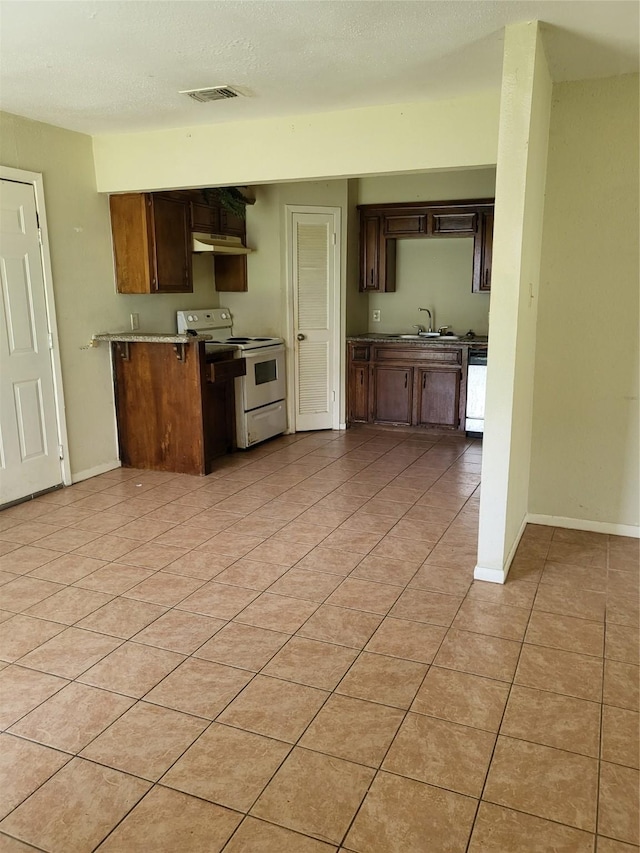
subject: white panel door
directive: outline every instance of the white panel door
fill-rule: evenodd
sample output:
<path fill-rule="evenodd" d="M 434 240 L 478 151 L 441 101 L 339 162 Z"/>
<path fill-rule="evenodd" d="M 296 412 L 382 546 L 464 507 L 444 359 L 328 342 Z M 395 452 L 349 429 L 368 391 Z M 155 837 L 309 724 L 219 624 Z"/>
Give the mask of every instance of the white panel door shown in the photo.
<path fill-rule="evenodd" d="M 55 396 L 44 279 L 33 185 L 4 180 L 1 183 L 0 214 L 0 504 L 4 504 L 60 484 L 62 480 Z"/>
<path fill-rule="evenodd" d="M 334 213 L 317 213 L 293 212 L 291 233 L 294 334 L 295 344 L 295 431 L 332 429 L 336 392 L 334 386 L 335 364 L 335 306 L 337 297 L 336 266 L 336 217 Z"/>

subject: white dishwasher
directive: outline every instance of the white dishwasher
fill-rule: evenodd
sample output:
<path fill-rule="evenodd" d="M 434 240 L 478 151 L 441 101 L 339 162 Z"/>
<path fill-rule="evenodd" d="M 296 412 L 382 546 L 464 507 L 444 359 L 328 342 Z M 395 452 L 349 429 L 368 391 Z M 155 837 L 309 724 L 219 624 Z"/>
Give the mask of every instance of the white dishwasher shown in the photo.
<path fill-rule="evenodd" d="M 467 387 L 466 412 L 465 430 L 467 435 L 474 437 L 482 437 L 484 432 L 484 419 L 486 388 L 487 354 L 486 350 L 470 349 L 469 353 Z"/>

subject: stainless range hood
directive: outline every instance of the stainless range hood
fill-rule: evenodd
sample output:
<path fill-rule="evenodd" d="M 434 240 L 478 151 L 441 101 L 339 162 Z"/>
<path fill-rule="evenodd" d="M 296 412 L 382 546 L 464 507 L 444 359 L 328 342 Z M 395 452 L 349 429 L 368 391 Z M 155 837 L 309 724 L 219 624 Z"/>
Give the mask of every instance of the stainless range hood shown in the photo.
<path fill-rule="evenodd" d="M 199 233 L 193 233 L 193 238 L 192 253 L 208 253 L 230 255 L 247 255 L 253 251 L 245 246 L 244 246 L 240 237 L 226 235 Z"/>

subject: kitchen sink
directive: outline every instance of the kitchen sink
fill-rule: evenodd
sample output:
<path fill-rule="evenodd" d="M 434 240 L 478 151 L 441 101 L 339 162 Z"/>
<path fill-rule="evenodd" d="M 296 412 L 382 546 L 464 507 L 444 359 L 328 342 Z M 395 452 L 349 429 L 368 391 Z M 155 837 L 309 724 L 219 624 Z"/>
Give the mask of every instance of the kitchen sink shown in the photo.
<path fill-rule="evenodd" d="M 438 340 L 436 341 L 449 340 L 454 341 L 459 339 L 458 336 L 450 335 L 440 335 L 436 333 L 429 334 L 394 334 L 386 335 L 386 337 L 393 339 L 408 340 L 433 341 Z"/>

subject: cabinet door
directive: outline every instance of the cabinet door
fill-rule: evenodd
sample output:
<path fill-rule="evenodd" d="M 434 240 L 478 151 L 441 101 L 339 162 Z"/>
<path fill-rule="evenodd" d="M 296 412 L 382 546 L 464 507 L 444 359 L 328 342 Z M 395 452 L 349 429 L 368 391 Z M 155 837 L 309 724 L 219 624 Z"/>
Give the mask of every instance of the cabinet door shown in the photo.
<path fill-rule="evenodd" d="M 475 238 L 474 253 L 474 263 L 472 292 L 489 292 L 491 288 L 492 254 L 494 211 L 481 212 L 479 231 Z"/>
<path fill-rule="evenodd" d="M 225 208 L 220 207 L 219 212 L 220 222 L 219 233 L 232 236 L 239 236 L 244 238 L 246 229 L 245 220 Z"/>
<path fill-rule="evenodd" d="M 348 396 L 349 400 L 349 422 L 369 422 L 369 365 L 366 363 L 361 364 L 357 363 L 351 363 L 349 371 Z"/>
<path fill-rule="evenodd" d="M 476 233 L 478 229 L 478 215 L 476 211 L 443 210 L 439 211 L 434 211 L 432 215 L 432 233 L 435 235 L 448 235 L 457 236 L 472 235 Z"/>
<path fill-rule="evenodd" d="M 190 202 L 191 220 L 191 229 L 196 232 L 209 233 L 218 233 L 220 224 L 219 221 L 219 208 L 203 203 Z"/>
<path fill-rule="evenodd" d="M 431 368 L 416 368 L 416 392 L 417 396 L 416 417 L 416 425 L 440 427 L 458 429 L 460 421 L 459 407 L 460 397 L 461 371 L 459 369 Z"/>
<path fill-rule="evenodd" d="M 193 292 L 191 267 L 191 244 L 189 208 L 188 203 L 171 198 L 151 194 L 153 235 L 153 255 L 154 267 L 152 279 L 152 289 L 157 292 Z"/>
<path fill-rule="evenodd" d="M 374 366 L 374 405 L 373 418 L 375 422 L 411 425 L 412 402 L 413 368 L 380 366 Z"/>
<path fill-rule="evenodd" d="M 395 291 L 395 253 L 396 243 L 394 239 L 388 239 L 384 236 L 382 215 L 364 215 L 361 220 L 361 227 L 360 292 L 390 292 Z"/>

